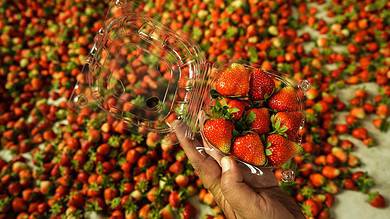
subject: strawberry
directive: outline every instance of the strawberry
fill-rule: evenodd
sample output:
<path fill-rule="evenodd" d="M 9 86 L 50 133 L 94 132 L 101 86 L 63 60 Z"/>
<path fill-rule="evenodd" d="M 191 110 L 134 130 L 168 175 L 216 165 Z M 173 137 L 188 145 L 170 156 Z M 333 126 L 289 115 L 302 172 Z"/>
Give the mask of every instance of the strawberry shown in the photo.
<path fill-rule="evenodd" d="M 357 190 L 357 188 L 355 182 L 351 179 L 347 178 L 343 180 L 343 186 L 345 189 L 352 190 Z"/>
<path fill-rule="evenodd" d="M 270 115 L 268 109 L 264 108 L 253 108 L 249 110 L 247 115 L 249 115 L 249 113 L 252 113 L 256 116 L 251 124 L 251 129 L 257 133 L 260 134 L 264 134 L 269 132 L 270 128 Z"/>
<path fill-rule="evenodd" d="M 335 199 L 333 195 L 329 193 L 326 193 L 325 196 L 325 205 L 330 208 L 331 207 L 333 206 Z"/>
<path fill-rule="evenodd" d="M 176 174 L 180 174 L 183 170 L 184 168 L 183 163 L 179 162 L 180 161 L 175 161 L 169 168 L 169 172 Z"/>
<path fill-rule="evenodd" d="M 321 219 L 328 219 L 330 218 L 330 214 L 329 209 L 325 208 L 327 209 L 324 209 L 319 213 L 318 218 Z"/>
<path fill-rule="evenodd" d="M 129 150 L 126 154 L 126 161 L 130 164 L 132 164 L 136 162 L 139 156 L 139 152 L 134 149 Z"/>
<path fill-rule="evenodd" d="M 326 180 L 324 176 L 318 173 L 315 173 L 311 174 L 309 178 L 311 183 L 314 187 L 319 187 L 323 185 L 324 185 L 325 181 Z"/>
<path fill-rule="evenodd" d="M 150 205 L 148 204 L 143 205 L 139 210 L 138 213 L 139 218 L 150 218 L 149 213 L 150 215 Z"/>
<path fill-rule="evenodd" d="M 104 191 L 104 199 L 106 203 L 107 203 L 113 199 L 117 196 L 117 190 L 114 188 L 109 188 L 111 187 L 107 188 Z"/>
<path fill-rule="evenodd" d="M 156 187 L 152 187 L 154 188 L 150 189 L 146 195 L 147 199 L 151 202 L 154 202 L 156 200 L 156 196 L 158 193 L 158 188 Z"/>
<path fill-rule="evenodd" d="M 232 115 L 232 119 L 236 120 L 240 120 L 244 112 L 245 108 L 247 104 L 244 102 L 239 100 L 233 99 L 228 99 L 227 102 L 228 107 L 232 110 L 231 115 Z"/>
<path fill-rule="evenodd" d="M 160 210 L 160 215 L 162 219 L 174 219 L 175 217 L 175 216 L 172 209 L 170 205 L 166 205 L 165 207 Z"/>
<path fill-rule="evenodd" d="M 255 69 L 252 73 L 251 75 L 250 86 L 250 91 L 251 99 L 256 101 L 259 100 L 264 100 L 271 96 L 275 88 L 275 83 L 270 75 L 259 69 Z"/>
<path fill-rule="evenodd" d="M 313 217 L 317 216 L 319 214 L 320 208 L 318 205 L 319 204 L 312 199 L 308 199 L 303 203 L 302 207 L 303 211 L 306 216 Z"/>
<path fill-rule="evenodd" d="M 8 192 L 12 195 L 17 196 L 20 192 L 22 188 L 20 184 L 21 183 L 15 182 L 11 182 L 8 186 Z"/>
<path fill-rule="evenodd" d="M 299 138 L 299 130 L 302 124 L 303 120 L 303 114 L 300 112 L 278 112 L 278 113 L 271 117 L 272 126 L 278 134 L 286 134 L 289 140 L 293 141 L 297 141 Z"/>
<path fill-rule="evenodd" d="M 180 200 L 181 200 L 178 192 L 176 191 L 171 191 L 171 192 L 168 199 L 169 201 L 170 206 L 174 207 L 172 208 L 177 208 L 179 206 L 180 202 Z"/>
<path fill-rule="evenodd" d="M 216 91 L 220 94 L 226 96 L 247 96 L 249 91 L 249 87 L 250 75 L 248 71 L 243 65 L 237 64 L 232 64 L 230 67 L 225 70 L 221 72 L 216 82 Z"/>
<path fill-rule="evenodd" d="M 329 179 L 333 179 L 339 176 L 340 174 L 340 170 L 332 166 L 327 165 L 322 168 L 322 175 Z"/>
<path fill-rule="evenodd" d="M 197 213 L 197 209 L 189 202 L 186 202 L 182 212 L 181 213 L 181 218 L 186 219 L 190 219 L 195 217 Z"/>
<path fill-rule="evenodd" d="M 189 181 L 189 177 L 185 175 L 181 174 L 180 174 L 176 176 L 175 179 L 176 184 L 180 186 L 181 187 L 185 187 L 187 186 Z"/>
<path fill-rule="evenodd" d="M 231 141 L 233 136 L 233 132 L 234 126 L 230 121 L 222 118 L 218 118 L 216 119 L 210 119 L 205 122 L 203 130 L 204 134 L 206 138 L 212 145 L 216 147 L 224 153 L 229 153 L 231 145 Z"/>
<path fill-rule="evenodd" d="M 385 208 L 386 206 L 386 202 L 383 196 L 377 192 L 373 192 L 375 193 L 369 193 L 369 196 L 368 201 L 371 206 L 378 208 Z"/>
<path fill-rule="evenodd" d="M 85 201 L 83 196 L 79 193 L 75 193 L 77 194 L 72 195 L 69 200 L 68 203 L 68 205 L 80 208 L 83 206 Z"/>
<path fill-rule="evenodd" d="M 26 202 L 21 198 L 17 197 L 15 197 L 12 201 L 12 208 L 14 212 L 21 212 L 25 210 L 26 210 L 27 206 Z"/>
<path fill-rule="evenodd" d="M 297 111 L 301 108 L 298 101 L 298 97 L 293 87 L 285 87 L 281 89 L 270 98 L 268 102 L 269 107 L 277 111 Z"/>
<path fill-rule="evenodd" d="M 254 133 L 249 133 L 242 136 L 237 137 L 234 142 L 233 145 L 232 154 L 238 158 L 248 163 L 259 166 L 264 165 L 266 162 L 266 158 L 264 152 L 264 147 L 259 136 L 260 135 L 258 135 Z"/>
<path fill-rule="evenodd" d="M 248 104 L 246 102 L 235 99 L 223 98 L 222 98 L 218 100 L 214 106 L 212 106 L 210 113 L 212 118 L 223 118 L 227 119 L 240 120 L 244 112 L 245 108 Z"/>
<path fill-rule="evenodd" d="M 368 132 L 366 128 L 362 127 L 359 127 L 352 130 L 352 136 L 358 139 L 363 140 L 368 138 Z"/>
<path fill-rule="evenodd" d="M 266 154 L 271 165 L 277 167 L 281 165 L 287 161 L 292 157 L 302 151 L 302 148 L 297 144 L 291 141 L 280 135 L 276 134 L 272 134 L 267 137 L 267 143 Z"/>

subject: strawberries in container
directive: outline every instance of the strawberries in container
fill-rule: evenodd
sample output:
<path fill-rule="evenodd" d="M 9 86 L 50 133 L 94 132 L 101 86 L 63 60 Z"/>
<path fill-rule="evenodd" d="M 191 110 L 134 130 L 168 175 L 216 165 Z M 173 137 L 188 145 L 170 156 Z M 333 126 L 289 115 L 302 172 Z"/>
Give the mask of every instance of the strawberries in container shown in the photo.
<path fill-rule="evenodd" d="M 220 67 L 215 67 L 210 74 L 210 87 L 209 91 L 210 97 L 209 101 L 204 103 L 202 118 L 200 119 L 202 136 L 208 145 L 218 150 L 224 155 L 231 155 L 241 162 L 259 167 L 279 167 L 303 150 L 300 144 L 301 136 L 300 131 L 303 127 L 304 121 L 303 107 L 304 93 L 308 86 L 306 81 L 296 84 L 277 72 L 273 72 L 240 63 L 234 63 Z"/>

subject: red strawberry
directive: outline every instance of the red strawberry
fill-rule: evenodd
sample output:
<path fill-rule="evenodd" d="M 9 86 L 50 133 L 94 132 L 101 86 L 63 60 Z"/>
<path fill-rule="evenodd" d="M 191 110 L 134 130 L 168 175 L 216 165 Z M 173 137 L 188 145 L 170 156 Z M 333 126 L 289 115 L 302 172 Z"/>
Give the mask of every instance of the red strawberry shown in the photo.
<path fill-rule="evenodd" d="M 184 168 L 183 163 L 179 162 L 180 161 L 175 161 L 169 168 L 169 170 L 171 173 L 178 174 L 182 172 Z"/>
<path fill-rule="evenodd" d="M 158 193 L 158 188 L 156 187 L 152 187 L 154 188 L 150 189 L 146 195 L 147 199 L 151 202 L 154 202 L 156 200 L 156 196 Z"/>
<path fill-rule="evenodd" d="M 222 118 L 217 118 L 219 119 L 211 119 L 206 121 L 204 125 L 203 131 L 206 138 L 212 145 L 216 147 L 224 153 L 229 153 L 232 139 L 234 126 L 231 122 L 227 120 Z"/>
<path fill-rule="evenodd" d="M 302 207 L 303 211 L 304 212 L 306 216 L 313 217 L 317 216 L 319 214 L 320 208 L 318 205 L 318 203 L 311 199 L 309 199 L 304 202 Z"/>
<path fill-rule="evenodd" d="M 326 178 L 333 179 L 339 176 L 340 174 L 340 170 L 332 166 L 327 166 L 329 165 L 322 167 L 322 175 L 326 177 Z"/>
<path fill-rule="evenodd" d="M 266 154 L 268 157 L 270 164 L 277 167 L 281 165 L 287 161 L 292 157 L 302 151 L 302 148 L 297 144 L 293 142 L 288 140 L 284 137 L 280 135 L 276 134 L 272 134 L 267 137 L 267 145 Z"/>
<path fill-rule="evenodd" d="M 160 214 L 162 218 L 163 219 L 174 219 L 175 217 L 175 216 L 170 205 L 166 205 L 163 209 L 160 210 Z"/>
<path fill-rule="evenodd" d="M 176 191 L 172 191 L 169 196 L 169 203 L 171 206 L 175 208 L 179 206 L 180 202 L 180 197 L 178 192 Z"/>
<path fill-rule="evenodd" d="M 227 102 L 228 107 L 233 110 L 231 114 L 233 119 L 236 120 L 240 120 L 244 112 L 245 108 L 247 104 L 245 102 L 234 99 L 228 99 Z"/>
<path fill-rule="evenodd" d="M 373 192 L 375 193 L 370 193 L 369 196 L 368 201 L 371 206 L 378 208 L 385 208 L 386 206 L 386 202 L 383 196 L 377 192 Z"/>
<path fill-rule="evenodd" d="M 189 181 L 189 177 L 185 175 L 181 174 L 179 176 L 178 174 L 175 178 L 175 180 L 176 184 L 180 186 L 181 187 L 185 187 L 187 186 Z"/>
<path fill-rule="evenodd" d="M 216 89 L 219 94 L 226 96 L 247 96 L 249 91 L 249 87 L 250 75 L 248 71 L 243 65 L 237 64 L 232 64 L 229 68 L 221 72 L 216 82 Z"/>
<path fill-rule="evenodd" d="M 277 111 L 297 111 L 301 108 L 300 107 L 297 94 L 293 87 L 284 87 L 276 93 L 269 99 L 268 103 L 269 107 Z"/>
<path fill-rule="evenodd" d="M 310 175 L 310 180 L 311 184 L 315 187 L 319 187 L 323 185 L 324 185 L 325 181 L 326 180 L 324 176 L 318 173 L 314 173 Z"/>
<path fill-rule="evenodd" d="M 26 202 L 21 198 L 17 197 L 15 197 L 12 202 L 12 208 L 14 212 L 21 212 L 25 210 L 26 210 L 27 206 Z"/>
<path fill-rule="evenodd" d="M 80 208 L 84 205 L 84 198 L 81 194 L 77 193 L 73 195 L 69 198 L 68 205 Z"/>
<path fill-rule="evenodd" d="M 268 74 L 259 69 L 257 69 L 252 72 L 251 76 L 250 87 L 250 91 L 251 99 L 254 100 L 262 100 L 267 99 L 271 95 L 274 90 L 275 86 L 275 83 L 271 76 L 271 75 Z"/>
<path fill-rule="evenodd" d="M 250 112 L 254 113 L 255 117 L 252 123 L 251 124 L 251 129 L 259 134 L 264 134 L 269 132 L 270 128 L 270 117 L 268 109 L 264 108 L 253 108 L 248 111 L 248 116 Z"/>
<path fill-rule="evenodd" d="M 266 161 L 266 158 L 264 152 L 264 147 L 259 136 L 255 133 L 248 133 L 248 134 L 241 136 L 237 137 L 234 142 L 232 152 L 233 156 L 234 155 L 238 158 L 248 163 L 259 166 L 264 165 Z"/>
<path fill-rule="evenodd" d="M 357 190 L 357 188 L 355 183 L 352 179 L 346 178 L 348 179 L 344 179 L 343 183 L 343 187 L 346 189 L 351 190 Z"/>
<path fill-rule="evenodd" d="M 196 208 L 192 205 L 191 204 L 190 202 L 186 202 L 182 212 L 181 214 L 181 218 L 186 219 L 190 219 L 195 217 L 197 213 L 197 212 Z"/>
<path fill-rule="evenodd" d="M 271 120 L 273 128 L 275 129 L 277 133 L 281 134 L 285 133 L 290 141 L 297 141 L 299 138 L 299 130 L 302 124 L 303 120 L 303 114 L 300 112 L 278 112 L 278 113 L 271 117 Z"/>
<path fill-rule="evenodd" d="M 106 203 L 110 201 L 116 197 L 117 195 L 117 190 L 113 188 L 109 187 L 110 188 L 106 188 L 104 191 L 104 200 L 105 198 Z"/>
<path fill-rule="evenodd" d="M 150 205 L 148 204 L 143 205 L 139 210 L 138 213 L 139 218 L 150 218 L 149 213 L 150 215 Z"/>

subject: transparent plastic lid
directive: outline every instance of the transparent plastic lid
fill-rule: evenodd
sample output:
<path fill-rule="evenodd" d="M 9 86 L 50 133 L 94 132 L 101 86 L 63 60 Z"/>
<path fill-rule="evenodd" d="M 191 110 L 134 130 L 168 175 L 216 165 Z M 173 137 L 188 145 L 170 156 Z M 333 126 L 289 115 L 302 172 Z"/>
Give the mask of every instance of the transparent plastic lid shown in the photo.
<path fill-rule="evenodd" d="M 300 134 L 304 123 L 303 105 L 304 93 L 309 87 L 308 81 L 303 80 L 297 82 L 278 72 L 269 71 L 250 65 L 245 65 L 241 63 L 233 63 L 222 65 L 214 65 L 208 62 L 195 44 L 150 18 L 145 17 L 134 11 L 134 4 L 126 1 L 115 1 L 109 10 L 103 26 L 96 34 L 92 48 L 81 73 L 77 78 L 77 83 L 69 101 L 72 108 L 76 111 L 84 107 L 98 107 L 124 122 L 130 127 L 139 127 L 160 133 L 174 133 L 170 123 L 177 119 L 183 120 L 190 128 L 186 134 L 190 139 L 199 133 L 210 147 L 198 146 L 198 150 L 215 150 L 222 155 L 230 155 L 249 167 L 253 174 L 263 175 L 259 167 L 277 167 L 281 165 L 272 160 L 272 152 L 276 156 L 279 146 L 276 142 L 272 147 L 272 139 L 267 139 L 271 135 L 292 145 L 299 144 L 301 138 Z M 266 131 L 260 132 L 253 124 L 253 120 L 247 124 L 241 119 L 228 118 L 234 126 L 236 134 L 225 143 L 232 149 L 223 151 L 217 144 L 212 142 L 212 138 L 207 138 L 205 131 L 206 121 L 214 118 L 210 112 L 217 102 L 228 102 L 233 100 L 240 103 L 244 106 L 241 112 L 248 117 L 251 111 L 261 110 L 267 113 L 266 123 Z M 266 160 L 255 161 L 245 159 L 247 155 L 240 157 L 239 151 L 233 150 L 236 139 L 243 136 L 248 132 L 255 133 L 257 140 L 263 149 L 260 153 L 264 156 L 268 153 Z M 263 90 L 266 82 L 262 79 L 253 84 L 254 72 L 263 73 L 273 88 L 268 92 Z M 287 101 L 283 89 L 289 89 L 291 94 L 286 96 L 294 101 L 297 107 L 285 106 L 279 106 Z M 286 118 L 290 116 L 298 117 L 292 126 Z M 249 91 L 253 88 L 259 93 L 267 93 L 258 97 Z M 246 75 L 243 77 L 234 79 L 232 72 Z M 287 154 L 285 161 L 293 156 L 296 152 Z M 292 179 L 292 173 L 288 173 L 286 178 Z M 275 104 L 269 104 L 273 97 Z M 240 92 L 231 92 L 236 88 Z M 234 106 L 231 110 L 237 112 Z"/>
<path fill-rule="evenodd" d="M 195 113 L 191 114 L 188 110 L 199 111 L 199 101 L 195 94 L 201 85 L 195 82 L 206 75 L 209 65 L 199 51 L 198 47 L 151 19 L 135 13 L 132 9 L 133 4 L 117 1 L 110 9 L 103 26 L 96 35 L 94 43 L 82 72 L 78 79 L 70 100 L 73 109 L 77 110 L 88 105 L 98 107 L 110 113 L 130 126 L 142 126 L 148 129 L 162 133 L 167 133 L 172 131 L 169 123 L 177 118 L 190 117 L 186 121 L 197 121 Z"/>

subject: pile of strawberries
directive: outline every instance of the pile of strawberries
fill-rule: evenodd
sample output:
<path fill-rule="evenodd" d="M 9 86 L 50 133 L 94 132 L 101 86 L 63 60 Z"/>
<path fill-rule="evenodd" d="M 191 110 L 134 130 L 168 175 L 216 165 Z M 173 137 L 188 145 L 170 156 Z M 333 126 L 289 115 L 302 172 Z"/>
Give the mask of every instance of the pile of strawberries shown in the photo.
<path fill-rule="evenodd" d="M 107 4 L 96 0 L 87 1 L 71 0 L 47 1 L 37 0 L 16 1 L 4 0 L 0 5 L 0 218 L 80 218 L 94 213 L 113 218 L 194 218 L 197 212 L 188 199 L 197 195 L 200 201 L 213 208 L 208 218 L 224 218 L 223 214 L 194 172 L 183 152 L 170 138 L 141 128 L 127 129 L 125 124 L 93 107 L 74 114 L 67 108 L 66 99 L 70 96 L 75 80 L 81 77 L 80 70 L 96 33 L 102 25 Z M 148 0 L 139 4 L 139 11 L 161 22 L 181 34 L 190 36 L 204 51 L 209 61 L 226 62 L 241 59 L 261 65 L 265 69 L 273 68 L 288 74 L 297 81 L 307 79 L 313 87 L 307 91 L 304 109 L 305 125 L 301 131 L 303 153 L 295 157 L 284 166 L 297 170 L 295 183 L 281 183 L 282 187 L 295 198 L 308 218 L 331 218 L 336 195 L 344 190 L 360 191 L 367 194 L 369 203 L 375 207 L 386 207 L 386 199 L 379 193 L 372 191 L 374 180 L 368 173 L 354 169 L 362 163 L 353 151 L 358 147 L 349 137 L 354 137 L 369 148 L 376 145 L 376 138 L 364 125 L 368 119 L 378 130 L 387 131 L 389 126 L 390 91 L 388 14 L 390 3 L 380 0 L 363 0 L 351 5 L 349 1 L 281 1 L 236 0 L 232 1 L 196 1 Z M 249 84 L 247 99 L 221 93 L 218 99 L 222 105 L 244 100 L 248 102 L 240 120 L 234 120 L 235 107 L 229 107 L 234 127 L 248 115 L 255 93 L 251 93 Z M 339 90 L 352 86 L 356 90 L 347 101 L 339 99 Z M 363 82 L 379 87 L 375 93 L 365 89 Z M 272 108 L 268 96 L 266 104 L 254 106 Z M 274 96 L 282 90 L 275 82 Z M 280 178 L 281 169 L 277 169 L 274 174 Z M 266 150 L 266 140 L 259 138 Z M 268 110 L 270 115 L 280 113 Z M 269 128 L 273 132 L 271 117 Z M 252 134 L 260 136 L 255 130 Z"/>
<path fill-rule="evenodd" d="M 280 79 L 276 80 L 276 76 L 260 69 L 250 68 L 240 64 L 234 63 L 227 68 L 216 74 L 215 90 L 210 90 L 215 103 L 209 110 L 208 115 L 209 119 L 205 121 L 202 131 L 208 142 L 225 154 L 231 154 L 242 161 L 258 166 L 270 166 L 279 167 L 301 151 L 301 147 L 296 142 L 300 140 L 299 131 L 303 123 L 302 103 L 298 93 L 303 93 L 291 85 L 283 83 Z"/>

